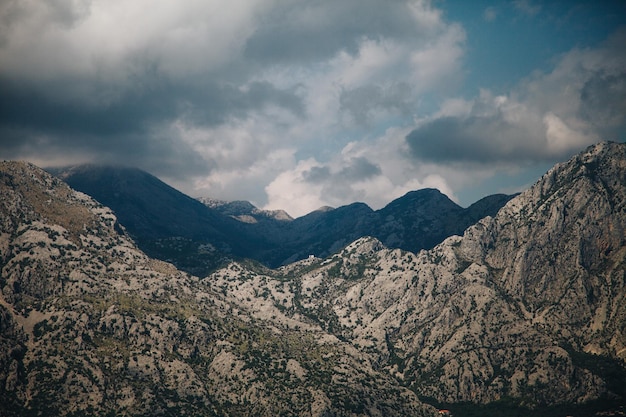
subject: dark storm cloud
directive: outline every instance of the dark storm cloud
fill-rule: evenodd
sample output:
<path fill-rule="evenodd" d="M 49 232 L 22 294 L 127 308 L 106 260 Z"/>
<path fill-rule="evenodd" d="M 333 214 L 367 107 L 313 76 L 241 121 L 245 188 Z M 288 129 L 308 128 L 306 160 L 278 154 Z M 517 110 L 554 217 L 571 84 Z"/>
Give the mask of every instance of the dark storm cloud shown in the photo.
<path fill-rule="evenodd" d="M 0 125 L 28 126 L 34 129 L 48 129 L 61 132 L 84 132 L 88 134 L 114 135 L 122 132 L 135 133 L 144 130 L 146 126 L 186 116 L 203 125 L 216 125 L 232 117 L 243 117 L 250 111 L 272 105 L 284 108 L 302 117 L 304 111 L 302 101 L 291 91 L 279 90 L 267 82 L 253 82 L 244 90 L 228 84 L 171 82 L 166 79 L 157 80 L 142 88 L 129 87 L 118 93 L 113 86 L 99 86 L 91 84 L 88 88 L 100 90 L 103 96 L 108 88 L 114 99 L 101 102 L 88 97 L 82 98 L 65 97 L 62 92 L 64 84 L 71 85 L 71 80 L 58 81 L 43 86 L 32 86 L 25 83 L 0 79 Z"/>
<path fill-rule="evenodd" d="M 329 166 L 319 166 L 313 167 L 309 170 L 303 173 L 303 177 L 305 181 L 316 184 L 348 184 L 353 182 L 370 178 L 381 174 L 381 170 L 379 166 L 371 162 L 367 159 L 363 157 L 356 157 L 350 159 L 344 163 L 340 169 L 333 172 Z"/>
<path fill-rule="evenodd" d="M 412 103 L 411 86 L 406 83 L 397 83 L 388 88 L 384 88 L 377 85 L 371 85 L 363 86 L 348 90 L 342 90 L 339 99 L 341 110 L 349 114 L 352 119 L 356 124 L 365 126 L 369 125 L 376 112 L 383 111 L 398 113 L 404 116 L 409 115 L 413 107 Z"/>
<path fill-rule="evenodd" d="M 626 71 L 619 74 L 612 74 L 600 73 L 596 74 L 585 83 L 581 91 L 581 113 L 585 119 L 592 121 L 598 130 L 605 139 L 612 140 L 626 139 Z"/>
<path fill-rule="evenodd" d="M 303 179 L 308 182 L 312 183 L 321 184 L 329 180 L 332 176 L 329 166 L 314 166 L 310 170 L 303 172 Z"/>
<path fill-rule="evenodd" d="M 518 161 L 531 157 L 530 150 L 526 148 L 525 143 L 529 138 L 529 132 L 520 127 L 508 123 L 498 115 L 491 116 L 471 116 L 466 118 L 456 117 L 446 117 L 434 120 L 412 131 L 406 139 L 414 156 L 426 160 L 437 162 L 468 162 L 489 163 L 501 161 Z"/>
<path fill-rule="evenodd" d="M 127 92 L 121 97 L 110 103 L 92 103 L 88 98 L 76 100 L 57 93 L 70 81 L 50 83 L 44 86 L 35 86 L 17 81 L 0 80 L 0 127 L 26 128 L 37 131 L 61 134 L 70 134 L 83 133 L 87 135 L 101 135 L 108 136 L 124 133 L 136 133 L 142 130 L 142 126 L 148 119 L 161 120 L 170 113 L 171 101 L 162 100 L 167 94 L 163 85 L 157 90 L 138 92 Z"/>
<path fill-rule="evenodd" d="M 243 90 L 231 84 L 221 85 L 211 85 L 201 89 L 193 88 L 184 90 L 178 103 L 183 103 L 182 111 L 186 111 L 185 117 L 196 124 L 210 126 L 222 123 L 231 118 L 245 118 L 248 113 L 269 106 L 275 106 L 285 109 L 299 117 L 304 117 L 305 109 L 301 98 L 292 90 L 280 90 L 268 82 L 252 82 Z"/>
<path fill-rule="evenodd" d="M 178 119 L 197 126 L 214 126 L 237 117 L 244 118 L 248 112 L 262 109 L 266 106 L 278 106 L 300 116 L 304 113 L 303 103 L 293 92 L 279 90 L 265 82 L 253 82 L 244 91 L 232 85 L 218 85 L 214 83 L 174 83 L 166 79 L 148 80 L 151 76 L 145 75 L 140 88 L 128 87 L 119 92 L 112 86 L 94 87 L 93 82 L 84 90 L 97 90 L 101 95 L 114 97 L 105 101 L 92 97 L 69 97 L 63 94 L 64 84 L 72 84 L 69 80 L 34 86 L 14 81 L 0 80 L 0 148 L 15 155 L 31 150 L 35 152 L 62 153 L 64 148 L 76 153 L 82 152 L 101 162 L 121 162 L 142 167 L 163 175 L 181 177 L 187 174 L 207 174 L 212 162 L 204 160 L 193 151 L 189 145 L 169 135 L 168 124 Z"/>
<path fill-rule="evenodd" d="M 370 178 L 381 174 L 381 170 L 379 166 L 362 157 L 351 158 L 348 164 L 341 169 L 336 176 L 350 182 L 362 180 Z"/>

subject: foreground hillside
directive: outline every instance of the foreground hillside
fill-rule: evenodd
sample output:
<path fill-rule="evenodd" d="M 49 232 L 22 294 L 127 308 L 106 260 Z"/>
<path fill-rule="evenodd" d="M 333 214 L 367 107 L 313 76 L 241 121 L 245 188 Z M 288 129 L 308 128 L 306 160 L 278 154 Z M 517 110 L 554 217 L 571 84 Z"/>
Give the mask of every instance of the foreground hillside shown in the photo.
<path fill-rule="evenodd" d="M 0 166 L 0 416 L 54 415 L 203 416 L 265 416 L 434 415 L 433 409 L 420 403 L 415 394 L 384 373 L 375 370 L 370 356 L 313 325 L 303 327 L 292 323 L 258 319 L 197 278 L 175 270 L 171 265 L 150 259 L 136 248 L 109 210 L 32 165 L 4 161 Z"/>

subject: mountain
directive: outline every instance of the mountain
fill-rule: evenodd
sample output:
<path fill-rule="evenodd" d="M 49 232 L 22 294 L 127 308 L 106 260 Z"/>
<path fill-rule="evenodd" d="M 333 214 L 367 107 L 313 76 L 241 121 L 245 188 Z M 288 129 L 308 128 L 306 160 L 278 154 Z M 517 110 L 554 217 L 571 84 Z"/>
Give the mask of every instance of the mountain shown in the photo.
<path fill-rule="evenodd" d="M 226 269 L 214 272 L 207 281 L 223 289 L 226 296 L 259 319 L 273 316 L 278 320 L 310 320 L 374 358 L 377 368 L 384 370 L 430 402 L 463 413 L 502 415 L 507 408 L 514 415 L 560 415 L 567 410 L 579 415 L 591 415 L 605 407 L 619 410 L 626 402 L 626 158 L 626 144 L 603 143 L 590 148 L 564 164 L 558 164 L 529 189 L 508 202 L 497 214 L 483 218 L 459 236 L 452 236 L 429 251 L 414 253 L 388 248 L 373 237 L 361 238 L 328 259 L 310 259 L 282 267 L 273 278 L 247 269 L 234 281 Z M 272 289 L 286 281 L 290 287 L 278 293 Z"/>
<path fill-rule="evenodd" d="M 453 234 L 461 234 L 469 226 L 486 215 L 495 214 L 512 196 L 499 195 L 488 197 L 465 209 L 459 206 L 437 190 L 428 189 L 410 192 L 377 212 L 362 203 L 355 203 L 334 209 L 326 207 L 294 220 L 282 210 L 270 211 L 260 210 L 247 201 L 226 202 L 207 198 L 196 200 L 183 194 L 144 171 L 130 168 L 90 165 L 72 167 L 48 170 L 77 190 L 86 193 L 113 210 L 119 220 L 143 251 L 156 258 L 174 263 L 177 267 L 196 275 L 205 275 L 234 257 L 254 259 L 270 267 L 276 267 L 311 256 L 324 257 L 336 252 L 359 237 L 374 236 L 390 247 L 414 251 L 431 248 Z"/>
<path fill-rule="evenodd" d="M 626 401 L 626 144 L 600 143 L 550 170 L 534 186 L 512 199 L 496 212 L 432 248 L 417 253 L 388 248 L 375 237 L 361 237 L 326 259 L 312 257 L 272 270 L 252 261 L 232 261 L 203 279 L 176 270 L 172 265 L 149 258 L 137 249 L 110 210 L 30 164 L 0 163 L 0 345 L 0 415 L 187 415 L 230 416 L 309 415 L 313 416 L 438 415 L 435 407 L 450 409 L 455 415 L 576 416 L 622 415 Z M 312 225 L 331 212 L 338 209 L 310 214 Z M 340 216 L 330 219 L 342 228 L 348 220 Z M 372 214 L 365 205 L 345 208 Z"/>
<path fill-rule="evenodd" d="M 486 197 L 466 208 L 462 208 L 436 189 L 424 189 L 410 192 L 402 197 L 395 200 L 385 207 L 377 212 L 378 221 L 373 233 L 367 235 L 376 237 L 387 246 L 391 248 L 398 248 L 413 252 L 417 252 L 422 249 L 431 249 L 449 236 L 462 234 L 465 229 L 484 217 L 496 214 L 514 195 L 498 194 Z"/>
<path fill-rule="evenodd" d="M 287 221 L 294 220 L 291 216 L 283 210 L 263 210 L 259 209 L 247 201 L 226 201 L 208 198 L 206 197 L 202 197 L 197 199 L 206 206 L 216 210 L 223 214 L 245 223 L 255 223 L 268 220 Z"/>
<path fill-rule="evenodd" d="M 219 286 L 175 269 L 171 264 L 149 258 L 135 246 L 110 209 L 32 165 L 20 162 L 1 162 L 0 173 L 0 416 L 71 416 L 104 415 L 146 416 L 275 416 L 280 415 L 323 416 L 379 415 L 392 416 L 434 416 L 437 410 L 420 402 L 416 395 L 385 372 L 377 371 L 371 357 L 307 320 L 265 320 L 237 304 Z M 249 266 L 231 263 L 224 273 L 233 281 L 241 279 Z M 269 290 L 275 296 L 290 285 L 285 280 Z"/>
<path fill-rule="evenodd" d="M 229 257 L 242 255 L 251 252 L 258 244 L 255 237 L 246 236 L 240 238 L 240 222 L 207 207 L 198 201 L 182 193 L 146 172 L 134 168 L 91 165 L 83 165 L 73 167 L 47 170 L 77 190 L 87 194 L 108 207 L 112 208 L 120 222 L 137 243 L 141 250 L 152 256 L 162 260 L 174 262 L 179 268 L 197 275 L 204 275 L 223 263 Z"/>
<path fill-rule="evenodd" d="M 366 236 L 376 237 L 387 246 L 416 252 L 423 249 L 429 249 L 453 234 L 462 234 L 465 229 L 483 217 L 495 214 L 512 196 L 500 194 L 486 197 L 465 209 L 459 206 L 437 190 L 433 189 L 424 189 L 410 192 L 392 202 L 384 208 L 375 211 L 363 203 L 355 203 L 337 208 L 324 208 L 295 219 L 286 219 L 282 215 L 280 220 L 256 208 L 248 202 L 216 203 L 215 200 L 201 199 L 206 205 L 247 224 L 243 228 L 245 235 L 263 236 L 270 243 L 257 250 L 244 256 L 252 258 L 274 267 L 304 259 L 311 255 L 325 257 L 337 252 L 356 239 Z"/>

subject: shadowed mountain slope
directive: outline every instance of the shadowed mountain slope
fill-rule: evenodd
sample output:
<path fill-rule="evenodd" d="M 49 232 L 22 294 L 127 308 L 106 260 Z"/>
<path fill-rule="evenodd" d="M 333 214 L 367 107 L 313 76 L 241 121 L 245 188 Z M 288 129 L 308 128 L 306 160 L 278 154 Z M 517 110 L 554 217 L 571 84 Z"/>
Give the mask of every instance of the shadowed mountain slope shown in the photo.
<path fill-rule="evenodd" d="M 450 235 L 459 234 L 482 217 L 493 214 L 513 196 L 490 196 L 464 210 L 437 190 L 427 189 L 411 192 L 375 212 L 363 203 L 355 203 L 334 209 L 319 210 L 294 220 L 284 212 L 259 210 L 248 202 L 223 202 L 202 198 L 203 204 L 181 193 L 149 174 L 137 169 L 103 166 L 86 165 L 75 167 L 49 170 L 74 188 L 87 194 L 114 210 L 120 221 L 135 239 L 142 250 L 152 256 L 175 263 L 180 268 L 199 275 L 209 272 L 231 256 L 254 259 L 270 267 L 275 267 L 313 255 L 321 257 L 334 253 L 359 237 L 375 236 L 386 245 L 416 252 L 422 249 L 429 249 Z"/>

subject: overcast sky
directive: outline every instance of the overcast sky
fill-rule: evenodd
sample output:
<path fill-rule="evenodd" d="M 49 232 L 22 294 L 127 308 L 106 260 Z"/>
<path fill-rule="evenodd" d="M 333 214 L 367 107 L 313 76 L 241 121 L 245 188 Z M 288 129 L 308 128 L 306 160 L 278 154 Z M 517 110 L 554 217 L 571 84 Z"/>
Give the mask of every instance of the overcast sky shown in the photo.
<path fill-rule="evenodd" d="M 281 208 L 297 217 L 325 205 L 338 206 L 361 200 L 376 209 L 411 190 L 434 186 L 464 207 L 490 193 L 514 192 L 529 186 L 550 166 L 601 140 L 626 141 L 626 1 L 611 1 L 319 0 L 5 0 L 0 3 L 0 156 L 4 159 L 26 159 L 45 167 L 87 162 L 123 164 L 143 168 L 192 196 L 248 200 L 262 208 Z"/>

